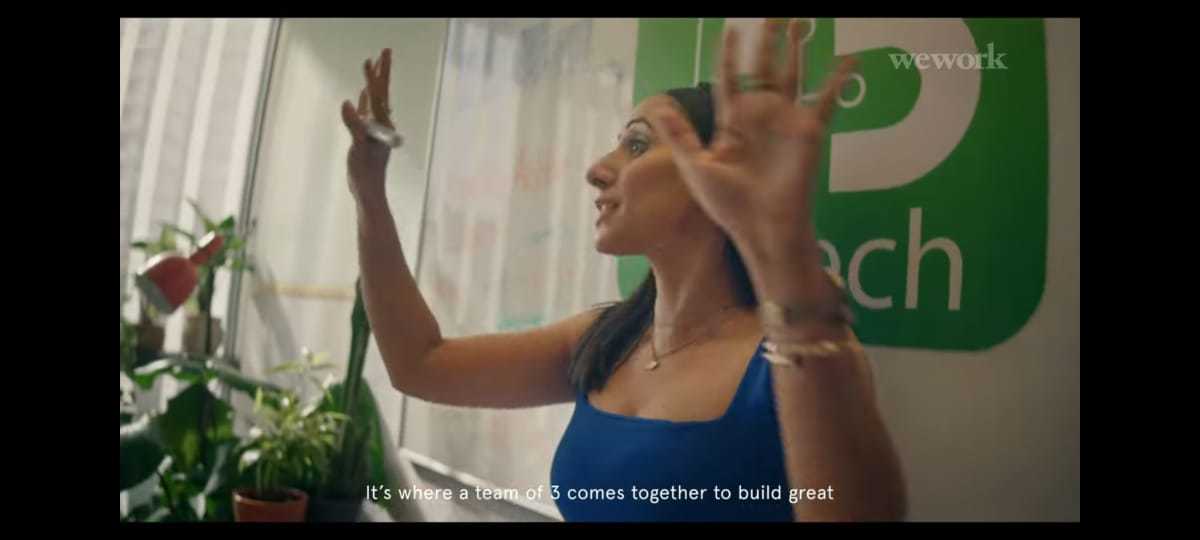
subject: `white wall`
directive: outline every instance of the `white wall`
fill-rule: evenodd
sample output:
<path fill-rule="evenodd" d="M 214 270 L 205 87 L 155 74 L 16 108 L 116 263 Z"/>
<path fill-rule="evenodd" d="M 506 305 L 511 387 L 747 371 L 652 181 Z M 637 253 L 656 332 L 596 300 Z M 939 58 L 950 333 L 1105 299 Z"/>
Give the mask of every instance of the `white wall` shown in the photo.
<path fill-rule="evenodd" d="M 1037 311 L 1017 335 L 997 347 L 976 353 L 945 352 L 871 347 L 868 351 L 875 363 L 882 406 L 909 475 L 911 519 L 944 521 L 1072 521 L 1080 519 L 1080 290 L 1079 221 L 1080 211 L 1079 20 L 1046 20 L 1046 42 L 1049 91 L 1050 168 L 1048 241 L 1045 292 Z"/>

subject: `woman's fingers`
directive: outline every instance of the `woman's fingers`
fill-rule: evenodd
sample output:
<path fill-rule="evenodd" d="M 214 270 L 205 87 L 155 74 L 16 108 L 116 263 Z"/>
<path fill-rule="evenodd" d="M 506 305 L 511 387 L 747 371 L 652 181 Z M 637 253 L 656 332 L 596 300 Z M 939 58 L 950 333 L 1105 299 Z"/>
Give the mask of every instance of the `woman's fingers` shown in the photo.
<path fill-rule="evenodd" d="M 672 151 L 672 155 L 676 163 L 685 174 L 689 174 L 694 169 L 695 161 L 704 150 L 703 145 L 692 126 L 676 112 L 668 107 L 663 107 L 650 116 L 655 129 Z"/>
<path fill-rule="evenodd" d="M 365 87 L 360 91 L 356 108 L 349 100 L 343 102 L 341 114 L 344 123 L 357 143 L 367 140 L 366 123 L 367 119 L 373 116 L 374 120 L 392 128 L 387 98 L 390 75 L 391 49 L 384 49 L 381 54 L 379 60 L 375 61 L 369 58 L 364 61 L 363 68 Z"/>
<path fill-rule="evenodd" d="M 391 128 L 390 112 L 387 102 L 388 89 L 384 83 L 382 73 L 382 65 L 387 55 L 381 55 L 385 57 L 379 61 L 372 63 L 368 61 L 367 68 L 369 71 L 368 78 L 370 82 L 369 87 L 369 98 L 372 114 L 372 118 L 379 123 Z"/>
<path fill-rule="evenodd" d="M 761 27 L 755 71 L 756 82 L 769 88 L 779 89 L 779 83 L 776 77 L 774 49 L 778 34 L 778 23 L 767 18 Z"/>
<path fill-rule="evenodd" d="M 374 82 L 374 70 L 372 60 L 368 58 L 364 63 L 363 67 L 364 75 L 364 79 L 366 84 L 366 88 L 369 96 L 375 93 Z"/>
<path fill-rule="evenodd" d="M 345 100 L 342 104 L 341 113 L 343 121 L 355 142 L 360 143 L 364 141 L 366 137 L 365 128 L 362 124 L 362 117 L 359 116 L 349 100 Z"/>
<path fill-rule="evenodd" d="M 845 57 L 840 64 L 836 72 L 829 80 L 826 84 L 819 101 L 817 110 L 818 116 L 823 124 L 828 125 L 834 112 L 836 101 L 844 84 L 857 65 L 857 61 L 852 57 Z"/>
<path fill-rule="evenodd" d="M 379 78 L 382 86 L 385 106 L 388 106 L 390 112 L 390 103 L 387 101 L 390 96 L 390 76 L 391 54 L 391 49 L 385 48 L 381 54 L 380 69 L 380 74 Z"/>
<path fill-rule="evenodd" d="M 788 50 L 787 63 L 783 80 L 783 92 L 790 102 L 795 102 L 797 97 L 803 94 L 803 82 L 806 53 L 805 45 L 802 41 L 801 35 L 806 29 L 798 19 L 792 19 L 788 26 Z"/>
<path fill-rule="evenodd" d="M 668 107 L 664 107 L 652 116 L 652 121 L 657 121 L 656 126 L 666 142 L 671 146 L 672 150 L 677 150 L 686 157 L 691 158 L 704 148 L 697 134 L 688 121 L 684 119 L 676 112 Z"/>
<path fill-rule="evenodd" d="M 727 118 L 733 98 L 738 90 L 736 56 L 739 40 L 737 29 L 731 26 L 727 26 L 725 32 L 720 56 L 721 62 L 718 78 L 717 93 L 717 116 L 719 124 L 723 124 L 722 118 Z"/>

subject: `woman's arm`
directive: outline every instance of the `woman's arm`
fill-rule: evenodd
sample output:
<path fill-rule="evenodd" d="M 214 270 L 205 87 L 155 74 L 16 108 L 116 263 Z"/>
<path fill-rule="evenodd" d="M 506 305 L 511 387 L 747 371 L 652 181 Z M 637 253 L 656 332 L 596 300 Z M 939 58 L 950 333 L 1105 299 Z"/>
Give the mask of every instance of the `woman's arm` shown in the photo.
<path fill-rule="evenodd" d="M 894 521 L 904 519 L 907 509 L 906 484 L 899 459 L 878 407 L 870 365 L 865 355 L 849 351 L 835 356 L 806 359 L 795 367 L 774 365 L 771 372 L 789 482 L 792 489 L 813 489 L 832 488 L 832 500 L 798 500 L 793 507 L 797 521 Z M 758 245 L 748 242 L 740 246 L 759 297 L 784 305 L 807 305 L 837 302 L 837 291 L 822 268 L 812 233 L 802 231 L 793 238 L 778 236 L 768 244 Z M 811 323 L 789 328 L 788 335 L 805 342 L 827 341 L 858 343 L 848 326 Z"/>
<path fill-rule="evenodd" d="M 723 48 L 717 95 L 717 133 L 710 147 L 703 147 L 693 128 L 668 106 L 654 114 L 657 129 L 665 134 L 677 166 L 697 203 L 726 231 L 742 254 L 759 300 L 787 306 L 835 306 L 841 301 L 820 264 L 811 211 L 811 193 L 840 90 L 854 66 L 854 60 L 845 58 L 812 105 L 799 103 L 805 91 L 800 67 L 803 47 L 799 20 L 790 23 L 788 64 L 781 74 L 775 67 L 773 51 L 780 25 L 768 20 L 757 45 L 757 60 L 745 79 L 740 78 L 735 59 L 738 43 L 738 31 L 727 26 Z M 868 364 L 859 353 L 807 359 L 800 367 L 773 367 L 773 380 L 789 479 L 793 488 L 833 488 L 833 500 L 796 502 L 795 517 L 800 520 L 901 520 L 906 508 L 904 481 L 898 459 L 877 407 Z M 846 326 L 809 324 L 786 331 L 789 342 L 802 344 L 823 340 L 855 340 Z"/>
<path fill-rule="evenodd" d="M 359 201 L 359 259 L 365 305 L 381 355 L 393 386 L 402 392 L 428 401 L 451 405 L 498 408 L 530 407 L 570 401 L 575 396 L 567 380 L 567 368 L 572 349 L 599 312 L 594 309 L 530 331 L 480 335 L 449 339 L 443 338 L 438 323 L 419 290 L 406 262 L 391 214 L 383 195 Z"/>
<path fill-rule="evenodd" d="M 358 256 L 365 308 L 391 383 L 396 389 L 418 398 L 449 405 L 505 408 L 532 406 L 569 401 L 573 396 L 566 372 L 572 348 L 598 314 L 595 309 L 531 331 L 447 339 L 442 336 L 438 322 L 420 292 L 405 257 L 386 196 L 386 169 L 390 147 L 367 136 L 364 125 L 368 115 L 391 129 L 387 103 L 390 51 L 385 50 L 376 64 L 368 60 L 364 67 L 367 86 L 360 95 L 357 109 L 347 101 L 342 106 L 342 118 L 353 139 L 348 155 L 348 182 L 356 203 Z"/>
<path fill-rule="evenodd" d="M 393 215 L 388 207 L 385 194 L 381 187 L 377 193 L 356 195 L 358 224 L 357 235 L 359 267 L 365 307 L 373 329 L 373 333 L 393 386 L 399 389 L 412 380 L 412 366 L 424 359 L 443 339 L 437 321 L 420 292 L 408 265 L 399 240 Z"/>
<path fill-rule="evenodd" d="M 365 88 L 360 92 L 356 109 L 349 101 L 344 102 L 341 110 L 342 118 L 352 138 L 352 143 L 347 155 L 347 182 L 356 204 L 357 216 L 357 238 L 360 279 L 365 308 L 373 329 L 373 333 L 393 386 L 403 391 L 415 384 L 419 387 L 429 386 L 420 369 L 432 350 L 442 342 L 439 325 L 420 292 L 403 253 L 393 217 L 386 198 L 386 172 L 391 148 L 367 135 L 368 118 L 393 129 L 390 117 L 389 94 L 391 50 L 385 49 L 375 63 L 368 59 L 364 65 Z"/>

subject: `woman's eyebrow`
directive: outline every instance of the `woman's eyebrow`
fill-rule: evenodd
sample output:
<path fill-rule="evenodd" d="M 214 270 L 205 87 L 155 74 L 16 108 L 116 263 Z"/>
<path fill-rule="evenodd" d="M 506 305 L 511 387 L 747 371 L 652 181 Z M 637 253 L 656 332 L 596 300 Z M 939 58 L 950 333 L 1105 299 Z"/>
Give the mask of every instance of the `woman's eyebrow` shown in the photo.
<path fill-rule="evenodd" d="M 636 123 L 640 123 L 645 124 L 653 133 L 653 126 L 643 117 L 638 117 L 629 121 L 625 127 L 627 129 Z"/>

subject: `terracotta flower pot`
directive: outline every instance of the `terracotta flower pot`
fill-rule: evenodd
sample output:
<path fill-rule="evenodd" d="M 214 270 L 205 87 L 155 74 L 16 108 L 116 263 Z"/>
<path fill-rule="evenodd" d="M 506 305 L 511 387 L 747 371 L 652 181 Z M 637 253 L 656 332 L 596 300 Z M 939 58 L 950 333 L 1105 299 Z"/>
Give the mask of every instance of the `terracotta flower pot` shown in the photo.
<path fill-rule="evenodd" d="M 253 490 L 239 489 L 234 491 L 234 514 L 236 522 L 305 522 L 308 502 L 308 495 L 301 490 L 289 488 L 285 490 L 289 500 L 279 502 L 256 499 Z"/>

